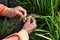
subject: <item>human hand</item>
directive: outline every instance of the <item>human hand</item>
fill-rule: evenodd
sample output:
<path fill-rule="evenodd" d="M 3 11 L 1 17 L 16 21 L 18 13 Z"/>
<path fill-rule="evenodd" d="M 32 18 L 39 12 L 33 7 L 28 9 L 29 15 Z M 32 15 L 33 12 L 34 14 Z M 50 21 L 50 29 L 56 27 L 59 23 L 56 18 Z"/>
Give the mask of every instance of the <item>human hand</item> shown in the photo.
<path fill-rule="evenodd" d="M 20 6 L 13 8 L 7 8 L 6 12 L 7 11 L 5 14 L 5 16 L 10 17 L 10 18 L 14 17 L 18 15 L 18 16 L 23 17 L 27 16 L 27 11 L 23 8 Z"/>
<path fill-rule="evenodd" d="M 28 17 L 28 18 L 24 20 L 24 24 L 25 23 L 23 27 L 23 29 L 25 29 L 28 33 L 29 34 L 37 27 L 36 20 L 34 18 Z"/>

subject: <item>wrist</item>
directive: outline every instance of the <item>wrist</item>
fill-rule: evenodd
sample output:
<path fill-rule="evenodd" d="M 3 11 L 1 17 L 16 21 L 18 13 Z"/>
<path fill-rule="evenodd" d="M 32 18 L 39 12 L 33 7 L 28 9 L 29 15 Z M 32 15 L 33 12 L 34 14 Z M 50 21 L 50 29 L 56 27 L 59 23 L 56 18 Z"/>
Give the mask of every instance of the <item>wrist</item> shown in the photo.
<path fill-rule="evenodd" d="M 20 29 L 22 30 L 17 33 L 24 32 L 28 34 L 28 32 L 24 29 Z"/>
<path fill-rule="evenodd" d="M 7 16 L 9 13 L 11 9 L 12 8 L 5 8 L 4 12 L 4 16 Z"/>
<path fill-rule="evenodd" d="M 28 29 L 23 28 L 23 30 L 24 30 L 29 34 L 30 34 L 30 30 L 27 28 Z"/>
<path fill-rule="evenodd" d="M 23 29 L 17 33 L 19 34 L 17 35 L 21 36 L 22 40 L 29 40 L 29 36 L 27 31 L 24 29 Z"/>

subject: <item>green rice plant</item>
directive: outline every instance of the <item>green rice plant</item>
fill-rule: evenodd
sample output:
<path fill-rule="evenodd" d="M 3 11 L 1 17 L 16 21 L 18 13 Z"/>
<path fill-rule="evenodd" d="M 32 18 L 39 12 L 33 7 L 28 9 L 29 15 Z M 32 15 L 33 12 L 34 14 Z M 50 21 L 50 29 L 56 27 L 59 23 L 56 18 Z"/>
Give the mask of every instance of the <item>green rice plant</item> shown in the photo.
<path fill-rule="evenodd" d="M 53 16 L 41 16 L 35 15 L 35 19 L 36 17 L 40 18 L 44 18 L 45 19 L 48 26 L 47 26 L 49 30 L 43 30 L 45 29 L 40 30 L 42 29 L 38 29 L 34 30 L 36 31 L 36 34 L 35 35 L 45 38 L 48 40 L 60 40 L 60 13 L 58 11 L 58 15 L 51 17 Z M 43 35 L 42 34 L 38 34 L 37 31 L 41 32 L 44 32 L 48 34 L 45 35 L 49 35 L 50 36 L 45 37 L 47 36 L 44 36 L 45 34 L 43 33 Z M 33 15 L 33 17 L 34 17 L 34 16 Z"/>
<path fill-rule="evenodd" d="M 46 39 L 49 40 L 60 40 L 59 36 L 60 38 L 60 14 L 58 12 L 58 15 L 56 15 L 58 7 L 57 8 L 59 0 L 16 0 L 16 6 L 19 6 L 17 5 L 24 7 L 26 10 L 27 8 L 28 15 L 29 15 L 36 19 L 37 21 L 38 27 L 37 28 L 30 36 L 31 39 L 29 40 L 38 40 L 36 39 L 41 40 L 46 40 Z M 0 23 L 1 28 L 0 26 L 1 31 L 0 32 L 1 32 L 0 35 L 4 35 L 9 33 L 16 27 L 12 25 L 14 24 L 12 24 L 10 25 L 9 21 L 5 19 L 1 25 Z M 17 28 L 17 23 L 16 26 Z M 6 31 L 6 29 L 7 29 L 7 30 Z M 38 37 L 39 36 L 41 37 Z M 45 38 L 45 39 L 44 39 L 44 38 Z"/>
<path fill-rule="evenodd" d="M 10 28 L 8 22 L 7 24 L 6 18 L 0 25 L 0 30 L 1 34 L 0 32 L 0 37 L 3 35 L 5 35 L 9 33 L 10 31 L 11 33 L 12 28 L 11 30 L 7 29 Z M 9 31 L 9 32 L 8 33 L 8 31 Z"/>
<path fill-rule="evenodd" d="M 60 38 L 60 13 L 58 13 L 58 16 L 54 14 L 54 12 L 52 0 L 51 1 L 51 6 L 52 12 L 51 10 L 52 16 L 48 17 L 44 17 L 44 19 L 45 19 L 49 29 L 49 33 L 48 31 L 50 38 L 40 34 L 35 34 L 39 36 L 40 36 L 49 40 L 60 40 L 59 36 Z M 41 18 L 40 16 L 39 18 Z"/>
<path fill-rule="evenodd" d="M 18 28 L 16 27 L 20 27 L 23 26 L 18 24 L 21 24 L 19 19 L 18 18 L 16 19 L 14 18 L 8 19 L 6 16 L 4 20 L 1 20 L 0 18 L 0 38 L 2 38 L 8 35 L 9 34 L 15 33 L 11 31 L 16 31 L 14 30 Z M 18 22 L 18 23 L 17 24 L 17 22 Z"/>
<path fill-rule="evenodd" d="M 42 15 L 51 15 L 51 0 L 27 0 L 21 1 L 23 0 L 17 0 L 16 3 L 18 5 L 22 5 L 24 8 L 24 6 L 28 9 L 30 9 L 31 12 Z M 54 10 L 57 10 L 57 7 L 59 0 L 53 0 L 53 6 Z M 28 11 L 30 10 L 26 10 Z"/>
<path fill-rule="evenodd" d="M 30 36 L 31 39 L 30 40 L 32 39 L 32 40 L 37 40 L 38 38 L 39 40 L 46 40 L 47 39 L 47 40 L 60 40 L 59 36 L 60 37 L 60 34 L 59 34 L 60 33 L 59 30 L 60 29 L 58 25 L 59 25 L 59 22 L 58 21 L 59 20 L 59 17 L 56 17 L 57 16 L 56 13 L 57 13 L 57 9 L 58 9 L 58 2 L 59 2 L 59 0 L 24 0 L 23 2 L 22 0 L 18 0 L 16 1 L 17 5 L 20 5 L 24 7 L 27 9 L 28 13 L 31 13 L 31 15 L 32 17 L 37 19 L 37 22 L 38 22 L 38 28 L 35 30 L 35 33 L 34 32 L 32 36 Z M 46 39 L 43 39 L 41 38 L 42 37 Z M 38 37 L 37 36 L 40 36 L 40 38 Z M 44 29 L 44 27 L 46 27 L 46 28 Z M 41 35 L 41 32 L 43 35 Z M 57 19 L 58 18 L 58 20 Z M 45 26 L 45 25 L 47 25 Z M 36 36 L 36 35 L 38 35 Z M 47 36 L 47 35 L 49 35 Z M 46 26 L 47 26 L 47 27 Z M 47 28 L 47 29 L 46 28 Z M 46 30 L 45 30 L 46 29 Z M 36 33 L 36 34 L 35 34 Z M 46 36 L 45 35 L 46 35 Z"/>
<path fill-rule="evenodd" d="M 1 23 L 0 24 L 0 37 L 4 36 L 2 35 L 7 35 L 12 32 L 15 27 L 12 25 L 14 24 L 12 24 L 5 18 L 3 22 Z"/>

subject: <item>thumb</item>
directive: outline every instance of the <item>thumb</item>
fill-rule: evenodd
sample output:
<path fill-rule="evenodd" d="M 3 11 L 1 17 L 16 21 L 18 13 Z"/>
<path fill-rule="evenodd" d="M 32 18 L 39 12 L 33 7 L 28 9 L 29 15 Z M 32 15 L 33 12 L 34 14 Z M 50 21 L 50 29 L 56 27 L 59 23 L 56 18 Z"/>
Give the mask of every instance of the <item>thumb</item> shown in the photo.
<path fill-rule="evenodd" d="M 18 16 L 23 17 L 23 16 L 22 12 L 17 12 L 19 11 L 16 12 Z"/>
<path fill-rule="evenodd" d="M 31 17 L 28 17 L 26 22 L 30 23 L 31 21 Z"/>

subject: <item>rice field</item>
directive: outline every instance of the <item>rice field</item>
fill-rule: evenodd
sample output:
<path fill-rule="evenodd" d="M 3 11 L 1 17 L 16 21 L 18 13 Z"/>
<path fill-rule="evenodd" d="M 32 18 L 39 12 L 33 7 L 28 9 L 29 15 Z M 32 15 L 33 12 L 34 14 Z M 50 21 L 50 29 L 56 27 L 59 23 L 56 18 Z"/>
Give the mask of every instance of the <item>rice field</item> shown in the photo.
<path fill-rule="evenodd" d="M 37 20 L 37 25 L 38 25 L 36 29 L 35 29 L 33 33 L 30 34 L 30 40 L 60 40 L 60 7 L 59 9 L 60 5 L 60 0 L 16 0 L 15 4 L 17 5 L 15 6 L 20 6 L 24 7 L 27 11 L 27 13 L 30 17 L 31 16 Z M 9 20 L 11 19 L 7 20 L 7 18 L 5 18 L 2 23 L 0 23 L 1 28 L 0 33 L 1 31 L 0 35 L 5 35 L 6 33 L 6 35 L 12 32 L 12 30 L 18 26 L 18 24 L 14 24 L 14 22 L 18 22 L 16 23 L 23 21 L 18 19 L 20 18 L 16 19 L 18 20 L 12 20 L 14 21 L 12 24 L 11 20 L 13 19 Z M 14 17 L 14 19 L 15 19 L 15 18 Z M 9 25 L 10 24 L 12 25 Z M 14 27 L 14 25 L 15 25 L 15 26 Z M 12 26 L 12 27 L 11 28 L 11 26 Z M 3 31 L 3 32 L 2 33 L 2 31 Z M 9 31 L 9 32 L 8 33 L 8 31 Z"/>

